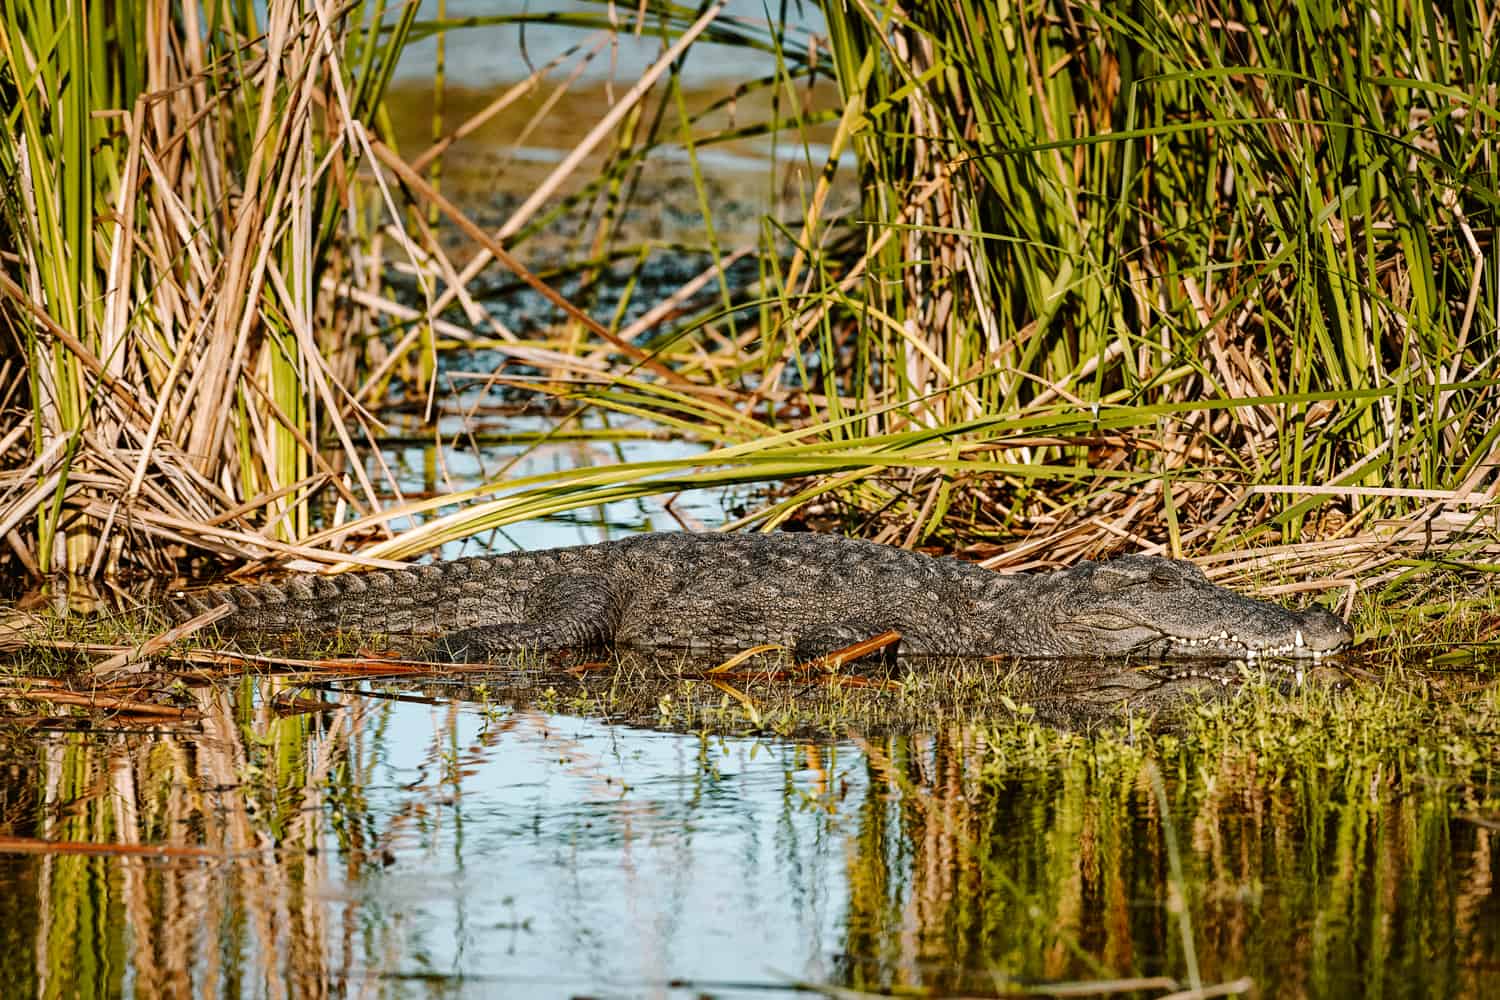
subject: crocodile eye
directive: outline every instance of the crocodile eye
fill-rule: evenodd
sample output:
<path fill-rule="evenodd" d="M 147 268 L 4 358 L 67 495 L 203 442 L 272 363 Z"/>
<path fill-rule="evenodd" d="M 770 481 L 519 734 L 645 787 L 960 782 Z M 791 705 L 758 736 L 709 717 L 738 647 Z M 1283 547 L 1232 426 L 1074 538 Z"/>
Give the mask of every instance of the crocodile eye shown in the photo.
<path fill-rule="evenodd" d="M 1093 588 L 1097 591 L 1105 593 L 1114 592 L 1133 585 L 1138 582 L 1138 578 L 1122 572 L 1107 563 L 1093 566 L 1088 578 Z"/>
<path fill-rule="evenodd" d="M 1150 582 L 1155 589 L 1172 589 L 1179 585 L 1180 581 L 1176 573 L 1166 568 L 1157 568 L 1151 573 Z"/>

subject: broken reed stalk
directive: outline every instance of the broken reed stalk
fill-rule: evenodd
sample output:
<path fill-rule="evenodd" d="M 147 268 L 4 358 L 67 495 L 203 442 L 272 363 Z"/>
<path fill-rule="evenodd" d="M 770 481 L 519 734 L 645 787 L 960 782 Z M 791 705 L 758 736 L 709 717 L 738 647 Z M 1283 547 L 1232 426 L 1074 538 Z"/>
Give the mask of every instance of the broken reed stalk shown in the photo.
<path fill-rule="evenodd" d="M 69 841 L 0 835 L 0 854 L 66 855 L 70 854 L 135 856 L 162 859 L 184 858 L 226 860 L 240 855 L 220 850 L 186 845 L 160 844 L 102 843 L 86 841 Z M 247 856 L 261 853 L 257 851 L 242 855 Z"/>

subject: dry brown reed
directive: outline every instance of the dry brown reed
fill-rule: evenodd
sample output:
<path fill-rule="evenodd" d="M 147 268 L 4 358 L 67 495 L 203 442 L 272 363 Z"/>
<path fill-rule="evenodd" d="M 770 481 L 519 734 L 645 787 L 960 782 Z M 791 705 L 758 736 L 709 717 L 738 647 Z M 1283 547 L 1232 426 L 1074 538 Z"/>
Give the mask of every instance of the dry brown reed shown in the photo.
<path fill-rule="evenodd" d="M 134 92 L 123 109 L 108 106 L 120 96 L 99 83 L 79 101 L 62 88 L 66 65 L 47 65 L 29 80 L 17 69 L 18 51 L 45 19 L 12 21 L 4 31 L 9 69 L 32 98 L 30 127 L 7 136 L 10 165 L 24 181 L 20 196 L 8 202 L 17 236 L 0 281 L 0 316 L 23 364 L 11 367 L 5 393 L 28 408 L 6 410 L 3 526 L 10 559 L 36 574 L 56 570 L 99 575 L 133 565 L 171 574 L 184 557 L 206 553 L 236 561 L 272 554 L 314 566 L 321 553 L 294 545 L 310 526 L 309 498 L 327 485 L 355 510 L 379 505 L 353 441 L 370 433 L 373 417 L 348 394 L 360 361 L 353 346 L 373 329 L 364 315 L 316 293 L 319 274 L 329 267 L 368 282 L 376 275 L 340 227 L 359 218 L 330 208 L 356 208 L 350 178 L 364 147 L 341 60 L 354 25 L 337 5 L 271 3 L 260 33 L 225 38 L 224 25 L 205 33 L 198 6 L 151 1 L 137 48 L 100 39 L 93 53 Z M 78 114 L 103 123 L 85 160 L 48 184 L 41 177 L 61 135 L 87 127 Z M 87 213 L 81 247 L 48 221 L 69 213 Z M 56 273 L 63 253 L 84 257 L 78 274 Z M 316 439 L 322 427 L 334 427 L 339 443 L 330 450 Z M 84 254 L 95 240 L 104 253 Z"/>

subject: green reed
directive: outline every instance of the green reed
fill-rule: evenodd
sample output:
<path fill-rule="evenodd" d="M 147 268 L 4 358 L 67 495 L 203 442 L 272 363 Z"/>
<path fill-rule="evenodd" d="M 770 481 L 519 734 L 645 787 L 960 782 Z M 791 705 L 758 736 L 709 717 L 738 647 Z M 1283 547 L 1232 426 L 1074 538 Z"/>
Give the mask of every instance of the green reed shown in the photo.
<path fill-rule="evenodd" d="M 1483 502 L 1494 490 L 1496 293 L 1488 256 L 1495 197 L 1492 91 L 1497 70 L 1476 9 L 1399 1 L 1359 10 L 1306 1 L 1285 7 L 1286 31 L 1255 6 L 965 3 L 824 5 L 831 61 L 774 20 L 767 33 L 712 28 L 703 37 L 777 52 L 778 74 L 743 86 L 785 91 L 832 72 L 840 101 L 758 122 L 804 171 L 796 208 L 765 220 L 758 282 L 650 330 L 644 360 L 574 335 L 567 350 L 602 349 L 618 361 L 608 374 L 551 389 L 572 402 L 660 421 L 717 448 L 673 462 L 600 468 L 486 485 L 464 499 L 483 501 L 381 548 L 392 556 L 539 513 L 717 483 L 795 482 L 743 523 L 774 527 L 820 501 L 833 524 L 897 540 L 1032 542 L 1062 561 L 1144 543 L 1183 553 L 1346 538 L 1374 548 L 1389 543 L 1392 517 L 1439 525 L 1429 543 L 1473 539 L 1468 558 L 1491 558 Z M 528 220 L 518 237 L 630 188 L 669 134 L 690 152 L 724 138 L 681 107 L 676 74 L 588 186 Z M 653 2 L 644 23 L 672 40 L 698 10 Z M 606 206 L 580 259 L 625 254 Z M 709 255 L 723 256 L 697 169 L 683 198 L 702 207 Z M 609 22 L 592 8 L 569 19 L 593 28 Z M 854 191 L 859 207 L 840 212 L 836 193 Z M 825 160 L 809 154 L 811 129 L 828 148 Z"/>
<path fill-rule="evenodd" d="M 1 517 L 12 539 L 6 555 L 31 572 L 97 573 L 136 563 L 170 568 L 173 548 L 188 540 L 220 555 L 255 551 L 257 535 L 287 542 L 309 532 L 309 497 L 339 475 L 316 443 L 330 423 L 358 428 L 358 411 L 330 385 L 348 382 L 361 326 L 334 311 L 322 284 L 347 272 L 359 250 L 348 217 L 367 201 L 350 177 L 363 152 L 355 121 L 372 113 L 411 19 L 384 26 L 384 5 L 148 3 L 114 17 L 106 5 L 50 0 L 0 12 L 0 89 L 6 96 L 0 139 L 0 174 L 6 182 L 0 275 L 0 323 L 13 364 L 0 371 L 7 399 L 27 412 L 23 423 L 12 408 L 1 430 L 8 492 Z"/>

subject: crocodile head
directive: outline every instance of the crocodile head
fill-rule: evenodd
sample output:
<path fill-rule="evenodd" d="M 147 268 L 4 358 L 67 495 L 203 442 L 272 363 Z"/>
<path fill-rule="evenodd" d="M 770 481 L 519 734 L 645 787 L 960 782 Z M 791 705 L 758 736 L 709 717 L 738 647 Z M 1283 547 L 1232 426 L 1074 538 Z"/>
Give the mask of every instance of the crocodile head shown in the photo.
<path fill-rule="evenodd" d="M 1057 575 L 1058 586 L 1052 605 L 1052 625 L 1062 650 L 1082 656 L 1137 654 L 1157 656 L 1235 658 L 1288 657 L 1315 661 L 1349 646 L 1353 634 L 1344 620 L 1319 609 L 1296 611 L 1247 597 L 1214 585 L 1190 562 L 1132 554 L 1102 563 L 1084 563 Z"/>

